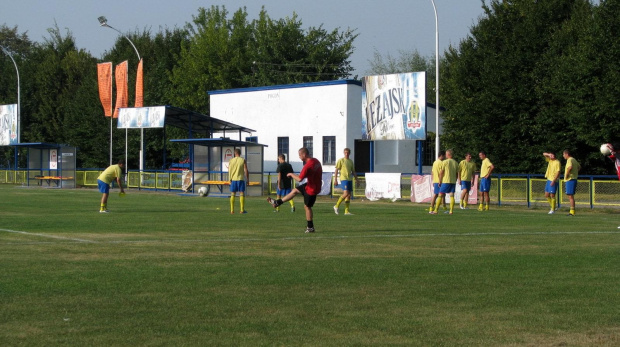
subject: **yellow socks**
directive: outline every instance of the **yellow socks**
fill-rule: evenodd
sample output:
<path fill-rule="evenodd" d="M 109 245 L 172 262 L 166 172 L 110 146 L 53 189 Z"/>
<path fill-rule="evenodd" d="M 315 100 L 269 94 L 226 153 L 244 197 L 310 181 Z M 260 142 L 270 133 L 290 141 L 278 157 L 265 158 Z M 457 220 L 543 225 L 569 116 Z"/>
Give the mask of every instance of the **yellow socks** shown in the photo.
<path fill-rule="evenodd" d="M 340 197 L 339 198 L 335 206 L 336 206 L 338 209 L 343 200 L 342 196 Z"/>
<path fill-rule="evenodd" d="M 234 208 L 235 196 L 233 195 L 231 195 L 230 200 L 230 209 L 231 213 L 234 213 Z"/>
<path fill-rule="evenodd" d="M 453 213 L 453 209 L 455 204 L 455 200 L 454 196 L 451 196 L 450 199 L 450 207 L 449 212 L 452 213 Z"/>
<path fill-rule="evenodd" d="M 244 212 L 245 210 L 245 197 L 246 196 L 242 195 L 240 197 L 240 212 Z"/>

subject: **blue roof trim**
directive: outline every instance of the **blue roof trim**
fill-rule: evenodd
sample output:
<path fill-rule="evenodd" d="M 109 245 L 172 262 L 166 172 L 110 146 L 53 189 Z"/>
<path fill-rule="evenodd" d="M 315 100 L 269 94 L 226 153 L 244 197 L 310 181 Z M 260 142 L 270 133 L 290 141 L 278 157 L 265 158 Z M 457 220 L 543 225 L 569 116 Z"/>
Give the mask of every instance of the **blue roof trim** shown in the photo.
<path fill-rule="evenodd" d="M 310 87 L 325 86 L 336 85 L 351 84 L 360 86 L 362 85 L 361 81 L 355 80 L 335 80 L 331 81 L 312 82 L 296 84 L 278 85 L 258 87 L 253 87 L 232 89 L 209 91 L 206 93 L 209 95 L 213 95 L 234 93 L 247 92 L 260 91 L 282 89 L 303 88 Z"/>

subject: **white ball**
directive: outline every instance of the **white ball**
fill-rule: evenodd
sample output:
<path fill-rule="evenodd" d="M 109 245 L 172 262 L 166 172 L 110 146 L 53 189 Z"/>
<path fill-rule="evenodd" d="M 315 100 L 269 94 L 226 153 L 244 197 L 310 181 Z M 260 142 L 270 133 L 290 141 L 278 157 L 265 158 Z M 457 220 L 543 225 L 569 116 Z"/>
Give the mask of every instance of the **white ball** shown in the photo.
<path fill-rule="evenodd" d="M 607 156 L 611 155 L 612 151 L 612 145 L 608 143 L 607 143 L 600 145 L 600 151 L 603 155 Z"/>
<path fill-rule="evenodd" d="M 198 191 L 198 194 L 202 197 L 206 196 L 207 194 L 207 188 L 205 187 L 200 187 Z"/>

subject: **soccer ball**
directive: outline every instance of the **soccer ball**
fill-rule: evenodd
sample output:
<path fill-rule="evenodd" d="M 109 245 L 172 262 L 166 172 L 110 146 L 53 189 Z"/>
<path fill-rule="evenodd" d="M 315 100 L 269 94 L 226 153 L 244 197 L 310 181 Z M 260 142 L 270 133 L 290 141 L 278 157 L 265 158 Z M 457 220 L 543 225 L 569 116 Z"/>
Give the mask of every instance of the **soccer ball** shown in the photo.
<path fill-rule="evenodd" d="M 600 151 L 602 155 L 608 156 L 612 154 L 612 148 L 613 148 L 611 144 L 607 143 L 600 145 Z"/>
<path fill-rule="evenodd" d="M 198 193 L 201 197 L 205 197 L 207 194 L 207 188 L 205 187 L 200 187 L 198 191 Z"/>

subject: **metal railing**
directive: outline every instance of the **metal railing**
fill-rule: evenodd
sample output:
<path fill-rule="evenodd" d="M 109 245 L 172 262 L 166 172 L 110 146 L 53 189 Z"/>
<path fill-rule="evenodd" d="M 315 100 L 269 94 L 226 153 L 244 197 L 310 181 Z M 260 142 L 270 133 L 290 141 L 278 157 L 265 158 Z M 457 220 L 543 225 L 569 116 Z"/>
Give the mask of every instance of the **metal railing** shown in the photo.
<path fill-rule="evenodd" d="M 515 174 L 493 174 L 492 179 L 492 186 L 490 194 L 492 204 L 507 205 L 527 205 L 528 207 L 547 204 L 544 194 L 545 178 L 541 175 Z M 593 207 L 620 207 L 620 183 L 616 176 L 581 176 L 578 181 L 575 197 L 576 205 Z M 127 176 L 127 188 L 170 191 L 182 191 L 182 171 L 128 171 Z M 0 184 L 28 185 L 28 170 L 0 170 Z M 76 187 L 97 187 L 97 179 L 103 169 L 84 169 L 76 171 Z M 266 172 L 263 176 L 263 194 L 275 195 L 276 191 L 277 173 L 273 172 Z M 401 174 L 401 193 L 402 199 L 408 200 L 411 195 L 411 174 Z M 359 184 L 353 187 L 353 197 L 358 198 L 364 198 L 366 185 L 364 174 L 359 174 Z M 564 181 L 560 179 L 560 184 L 558 188 L 557 199 L 559 205 L 568 204 L 568 198 L 564 192 Z M 339 196 L 343 191 L 338 187 L 334 187 L 332 178 L 331 196 Z"/>

